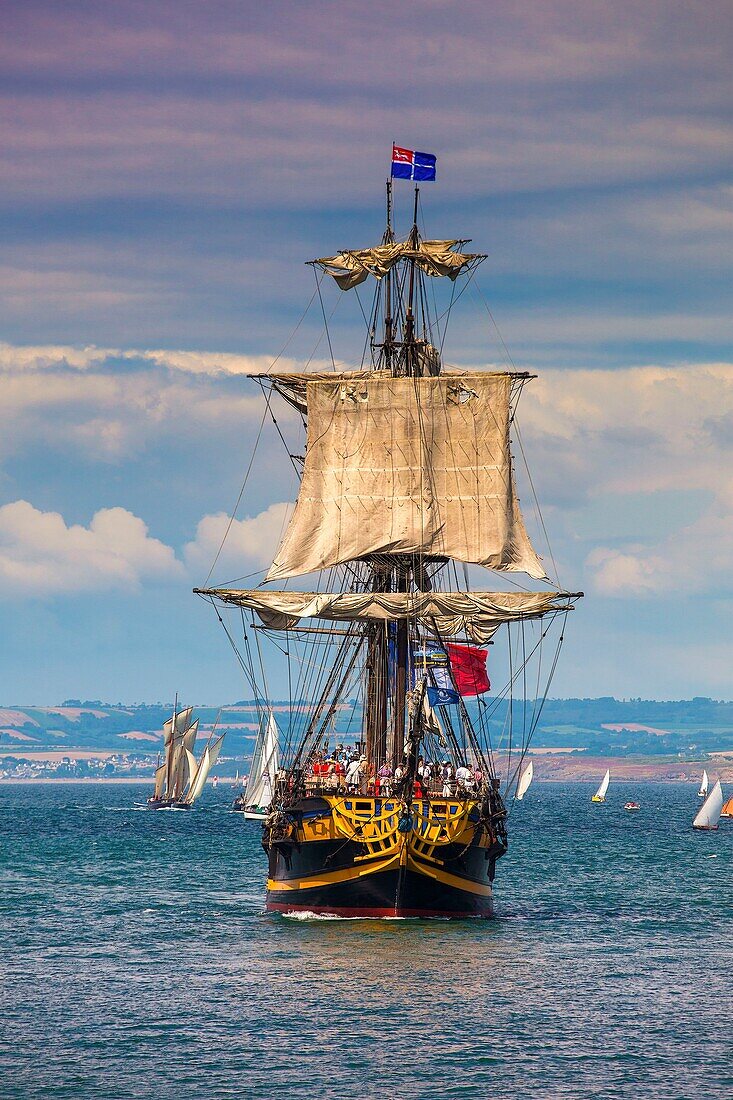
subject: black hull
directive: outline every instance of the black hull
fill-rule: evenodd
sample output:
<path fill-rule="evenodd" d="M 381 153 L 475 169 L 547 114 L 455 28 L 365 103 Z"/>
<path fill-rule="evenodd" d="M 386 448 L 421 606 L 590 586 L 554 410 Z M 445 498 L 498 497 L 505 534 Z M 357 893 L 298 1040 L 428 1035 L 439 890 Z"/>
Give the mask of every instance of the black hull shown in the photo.
<path fill-rule="evenodd" d="M 347 917 L 378 918 L 490 918 L 494 912 L 491 893 L 483 896 L 435 882 L 421 874 L 404 868 L 377 872 L 355 882 L 335 883 L 297 890 L 297 896 L 288 890 L 268 889 L 266 904 L 268 910 L 286 913 L 309 913 Z"/>
<path fill-rule="evenodd" d="M 269 861 L 266 908 L 277 912 L 373 918 L 410 917 L 460 918 L 491 917 L 493 912 L 492 889 L 496 859 L 505 852 L 505 844 L 473 821 L 471 806 L 455 807 L 455 829 L 451 823 L 434 826 L 430 837 L 421 826 L 429 807 L 424 807 L 414 814 L 413 826 L 404 832 L 394 830 L 394 805 L 387 805 L 387 815 L 380 815 L 380 806 L 369 803 L 374 831 L 357 841 L 353 825 L 337 825 L 342 801 L 322 799 L 302 803 L 291 811 L 292 828 L 287 836 L 273 837 L 266 828 L 263 838 Z"/>

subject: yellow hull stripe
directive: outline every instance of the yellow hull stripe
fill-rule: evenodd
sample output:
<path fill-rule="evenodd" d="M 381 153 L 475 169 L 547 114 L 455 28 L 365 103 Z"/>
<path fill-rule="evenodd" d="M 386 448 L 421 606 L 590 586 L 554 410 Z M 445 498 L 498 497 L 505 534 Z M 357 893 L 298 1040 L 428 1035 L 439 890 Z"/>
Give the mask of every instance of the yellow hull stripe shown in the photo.
<path fill-rule="evenodd" d="M 384 860 L 376 861 L 368 865 L 357 866 L 324 874 L 317 874 L 300 879 L 282 880 L 267 879 L 267 890 L 283 891 L 300 890 L 354 880 L 382 871 L 390 870 L 398 864 L 400 856 L 396 855 Z"/>
<path fill-rule="evenodd" d="M 354 866 L 343 870 L 317 874 L 299 879 L 283 880 L 267 879 L 267 891 L 295 891 L 352 881 L 377 873 L 393 869 L 400 865 L 449 887 L 483 897 L 489 897 L 493 894 L 491 886 L 449 873 L 436 866 L 431 866 L 422 859 L 417 860 L 405 844 L 402 849 L 388 858 L 374 861 L 367 865 Z"/>
<path fill-rule="evenodd" d="M 418 861 L 410 854 L 407 861 L 408 868 L 419 874 L 432 878 L 445 885 L 481 896 L 492 896 L 492 887 L 487 884 L 481 884 L 465 878 L 451 874 L 436 867 L 431 867 L 422 861 Z"/>

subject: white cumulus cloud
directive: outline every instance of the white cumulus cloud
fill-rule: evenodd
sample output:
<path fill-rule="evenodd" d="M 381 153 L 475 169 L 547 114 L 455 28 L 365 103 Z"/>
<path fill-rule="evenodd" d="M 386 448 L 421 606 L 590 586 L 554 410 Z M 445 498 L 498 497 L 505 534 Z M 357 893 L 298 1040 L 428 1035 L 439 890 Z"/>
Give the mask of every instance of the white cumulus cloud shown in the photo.
<path fill-rule="evenodd" d="M 140 518 L 120 507 L 101 509 L 93 516 L 89 526 L 68 525 L 60 513 L 40 511 L 24 499 L 0 506 L 0 594 L 12 597 L 21 595 L 43 597 L 115 590 L 137 591 L 146 580 L 180 580 L 184 575 L 184 569 L 171 548 L 149 535 L 147 526 Z"/>
<path fill-rule="evenodd" d="M 184 547 L 184 556 L 190 571 L 202 581 L 213 565 L 214 577 L 243 577 L 249 573 L 265 569 L 271 562 L 293 507 L 291 503 L 282 502 L 273 504 L 255 516 L 231 521 L 228 515 L 222 512 L 205 516 L 198 522 L 195 539 Z"/>
<path fill-rule="evenodd" d="M 730 474 L 733 445 L 733 365 L 725 363 L 663 368 L 651 367 L 595 371 L 545 371 L 523 399 L 520 411 L 541 500 L 556 505 L 556 522 L 561 525 L 569 512 L 605 499 L 649 495 L 649 507 L 654 508 L 654 494 L 692 493 L 708 500 L 699 516 L 679 519 L 673 530 L 653 539 L 621 538 L 612 531 L 596 534 L 597 542 L 585 560 L 589 588 L 603 596 L 636 597 L 665 596 L 675 592 L 723 594 L 731 591 L 730 563 L 733 559 L 733 481 Z"/>

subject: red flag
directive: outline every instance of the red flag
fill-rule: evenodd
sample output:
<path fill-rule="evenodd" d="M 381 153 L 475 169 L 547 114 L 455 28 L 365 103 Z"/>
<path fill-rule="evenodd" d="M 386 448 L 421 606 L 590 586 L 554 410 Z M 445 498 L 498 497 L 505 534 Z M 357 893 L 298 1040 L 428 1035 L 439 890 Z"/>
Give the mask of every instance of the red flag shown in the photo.
<path fill-rule="evenodd" d="M 445 647 L 448 653 L 454 683 L 461 696 L 474 696 L 490 690 L 490 683 L 487 672 L 486 665 L 488 654 L 488 650 L 472 647 L 447 643 Z"/>

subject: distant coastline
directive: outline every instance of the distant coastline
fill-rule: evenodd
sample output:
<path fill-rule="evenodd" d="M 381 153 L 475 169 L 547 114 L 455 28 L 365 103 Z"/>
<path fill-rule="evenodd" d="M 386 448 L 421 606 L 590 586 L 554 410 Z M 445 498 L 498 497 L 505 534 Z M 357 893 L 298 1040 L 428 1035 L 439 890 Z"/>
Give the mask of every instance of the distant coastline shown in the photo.
<path fill-rule="evenodd" d="M 620 782 L 636 782 L 655 781 L 693 783 L 701 778 L 703 769 L 723 783 L 733 783 L 733 753 L 729 752 L 714 755 L 703 761 L 667 761 L 651 758 L 631 760 L 627 757 L 597 756 L 575 753 L 545 753 L 541 751 L 528 753 L 523 760 L 534 759 L 534 782 L 597 782 L 606 768 L 610 768 L 614 780 Z M 0 786 L 12 784 L 74 784 L 86 786 L 108 784 L 114 785 L 129 784 L 145 785 L 153 782 L 152 770 L 150 776 L 124 777 L 101 776 L 97 777 L 0 777 Z M 508 761 L 505 755 L 497 754 L 496 761 L 498 775 L 505 775 Z M 221 785 L 233 784 L 236 777 L 219 775 L 218 780 Z M 520 759 L 519 754 L 513 754 L 510 771 L 514 770 Z"/>

